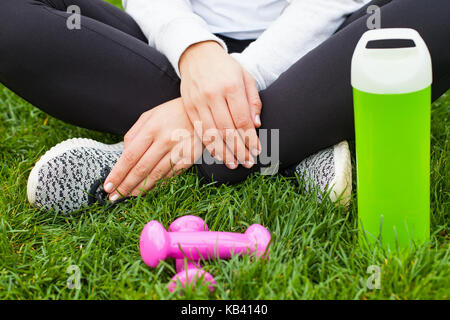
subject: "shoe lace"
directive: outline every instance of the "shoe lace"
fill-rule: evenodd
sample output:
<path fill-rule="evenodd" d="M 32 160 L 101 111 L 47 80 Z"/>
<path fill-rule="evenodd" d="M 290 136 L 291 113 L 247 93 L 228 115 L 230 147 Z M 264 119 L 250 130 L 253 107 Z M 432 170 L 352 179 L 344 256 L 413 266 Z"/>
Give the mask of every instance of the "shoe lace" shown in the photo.
<path fill-rule="evenodd" d="M 88 193 L 88 205 L 90 206 L 94 204 L 94 203 L 98 203 L 103 206 L 103 205 L 107 204 L 107 209 L 114 207 L 114 206 L 127 200 L 130 198 L 129 196 L 121 198 L 113 202 L 107 201 L 108 193 L 104 190 L 103 185 L 111 170 L 111 167 L 106 167 L 101 170 L 100 178 L 95 181 L 92 185 Z"/>

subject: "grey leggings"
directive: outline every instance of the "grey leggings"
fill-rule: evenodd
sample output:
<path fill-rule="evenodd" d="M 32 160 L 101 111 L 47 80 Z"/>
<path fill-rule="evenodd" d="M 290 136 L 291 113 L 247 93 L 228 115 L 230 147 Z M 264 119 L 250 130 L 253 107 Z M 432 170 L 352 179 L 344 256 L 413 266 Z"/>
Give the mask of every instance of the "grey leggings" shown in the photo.
<path fill-rule="evenodd" d="M 37 107 L 57 118 L 82 127 L 124 135 L 143 112 L 166 101 L 179 97 L 179 79 L 166 58 L 146 43 L 146 39 L 133 19 L 121 10 L 101 0 L 0 0 L 0 82 Z M 350 16 L 333 36 L 294 64 L 269 87 L 260 93 L 263 105 L 262 114 L 262 129 L 279 129 L 279 168 L 284 169 L 296 164 L 312 153 L 346 139 L 352 139 L 354 135 L 352 97 L 350 82 L 350 64 L 353 51 L 358 40 L 367 29 L 366 22 L 367 16 L 365 7 Z M 434 82 L 432 90 L 434 99 L 438 97 L 450 87 L 450 0 L 376 0 L 371 3 L 381 7 L 381 27 L 409 27 L 418 30 L 429 47 L 433 61 Z M 220 164 L 198 164 L 200 174 L 205 177 L 211 177 L 220 182 L 238 182 L 260 169 L 258 164 L 251 169 L 241 168 L 231 170 Z M 81 8 L 81 30 L 73 31 L 66 27 L 67 7 L 73 3 Z M 251 41 L 237 41 L 225 38 L 232 51 L 242 51 Z"/>

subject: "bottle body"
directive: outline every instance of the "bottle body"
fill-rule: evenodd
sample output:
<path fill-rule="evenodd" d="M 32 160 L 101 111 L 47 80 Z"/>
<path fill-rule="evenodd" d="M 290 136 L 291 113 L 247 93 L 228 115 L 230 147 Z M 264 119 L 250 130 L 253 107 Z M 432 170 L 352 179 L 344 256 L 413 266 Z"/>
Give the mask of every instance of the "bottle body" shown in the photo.
<path fill-rule="evenodd" d="M 388 28 L 366 31 L 356 46 L 352 59 L 351 78 L 354 100 L 355 132 L 357 167 L 357 192 L 359 237 L 360 243 L 370 245 L 376 243 L 393 250 L 408 248 L 412 243 L 421 244 L 430 238 L 430 139 L 432 66 L 430 53 L 424 41 L 416 30 L 405 28 Z"/>
<path fill-rule="evenodd" d="M 364 92 L 354 88 L 354 102 L 357 172 L 358 225 L 360 241 L 372 243 L 381 241 L 382 245 L 391 249 L 408 247 L 412 242 L 423 243 L 429 239 L 430 217 L 430 132 L 431 88 L 427 88 L 410 93 L 398 94 L 377 94 Z"/>

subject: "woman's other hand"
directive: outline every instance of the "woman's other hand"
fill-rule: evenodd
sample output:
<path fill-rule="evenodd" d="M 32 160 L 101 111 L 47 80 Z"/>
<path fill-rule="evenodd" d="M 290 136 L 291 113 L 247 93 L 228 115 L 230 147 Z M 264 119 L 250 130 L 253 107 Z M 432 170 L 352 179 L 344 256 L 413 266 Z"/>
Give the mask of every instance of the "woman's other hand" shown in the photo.
<path fill-rule="evenodd" d="M 109 193 L 109 199 L 114 202 L 121 196 L 136 195 L 153 187 L 159 179 L 168 177 L 181 170 L 189 168 L 202 153 L 203 148 L 201 142 L 196 136 L 190 121 L 185 111 L 180 97 L 165 103 L 144 113 L 127 133 L 124 138 L 124 151 L 116 164 L 105 181 L 104 186 L 105 191 Z"/>
<path fill-rule="evenodd" d="M 231 169 L 236 169 L 239 163 L 248 168 L 253 167 L 254 159 L 261 151 L 261 145 L 255 129 L 260 127 L 261 123 L 260 119 L 261 103 L 256 83 L 252 76 L 242 68 L 239 63 L 223 50 L 219 44 L 213 41 L 205 41 L 190 46 L 183 54 L 180 59 L 179 66 L 181 77 L 181 94 L 184 106 L 198 136 L 202 138 L 203 144 L 217 160 L 222 161 Z"/>

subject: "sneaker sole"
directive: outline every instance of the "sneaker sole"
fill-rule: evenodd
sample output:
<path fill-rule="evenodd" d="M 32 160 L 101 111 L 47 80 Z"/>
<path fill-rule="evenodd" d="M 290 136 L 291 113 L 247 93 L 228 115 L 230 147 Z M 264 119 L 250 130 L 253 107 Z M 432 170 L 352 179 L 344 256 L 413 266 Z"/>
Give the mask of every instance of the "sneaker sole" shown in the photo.
<path fill-rule="evenodd" d="M 350 202 L 351 198 L 352 186 L 352 172 L 351 159 L 349 147 L 347 141 L 343 141 L 338 144 L 334 146 L 335 172 L 335 177 L 331 184 L 332 186 L 330 194 L 330 199 L 334 202 L 339 201 L 340 205 L 348 206 Z"/>
<path fill-rule="evenodd" d="M 49 150 L 38 160 L 33 168 L 30 173 L 27 183 L 27 197 L 30 204 L 34 205 L 36 201 L 36 190 L 38 182 L 39 172 L 42 166 L 52 159 L 59 156 L 64 153 L 70 150 L 78 148 L 91 148 L 98 149 L 104 151 L 121 151 L 123 148 L 123 142 L 115 144 L 104 144 L 90 139 L 84 138 L 73 138 L 64 141 L 56 145 Z"/>

